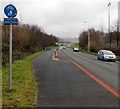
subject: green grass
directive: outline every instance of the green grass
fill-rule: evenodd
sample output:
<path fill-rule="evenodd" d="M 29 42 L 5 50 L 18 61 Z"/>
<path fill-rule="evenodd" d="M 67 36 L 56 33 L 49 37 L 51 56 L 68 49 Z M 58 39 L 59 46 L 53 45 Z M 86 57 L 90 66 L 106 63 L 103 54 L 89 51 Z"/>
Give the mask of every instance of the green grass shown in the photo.
<path fill-rule="evenodd" d="M 120 56 L 115 57 L 118 58 L 116 59 L 120 61 Z"/>
<path fill-rule="evenodd" d="M 80 50 L 80 51 L 88 54 L 95 55 L 97 56 L 97 53 L 93 52 L 86 51 L 84 50 Z M 120 56 L 116 56 L 116 59 L 119 60 L 120 60 Z"/>
<path fill-rule="evenodd" d="M 89 54 L 98 56 L 97 55 L 97 53 L 84 50 L 80 50 L 80 52 L 83 52 Z M 75 48 L 79 48 L 79 46 L 72 46 L 70 47 L 71 49 Z M 120 56 L 116 56 L 116 59 L 119 60 L 120 60 Z"/>
<path fill-rule="evenodd" d="M 97 53 L 88 51 L 82 50 L 79 51 L 89 54 L 96 55 L 97 55 Z"/>
<path fill-rule="evenodd" d="M 74 45 L 70 46 L 71 49 L 75 48 L 79 48 L 80 47 L 76 45 L 72 46 Z"/>
<path fill-rule="evenodd" d="M 12 66 L 13 70 L 12 86 L 12 90 L 11 93 L 8 89 L 8 65 L 7 67 L 3 67 L 2 70 L 2 89 L 3 97 L 2 95 L 3 101 L 3 107 L 31 107 L 35 106 L 36 89 L 35 77 L 34 76 L 33 69 L 32 60 L 39 55 L 45 51 L 41 51 L 41 52 L 33 54 L 33 55 L 28 56 L 25 58 L 14 62 Z"/>
<path fill-rule="evenodd" d="M 52 46 L 49 48 L 54 49 L 60 48 L 57 46 Z"/>
<path fill-rule="evenodd" d="M 98 54 L 94 52 L 90 52 L 85 50 L 81 50 L 79 51 L 89 54 L 96 55 Z M 70 47 L 71 49 L 75 48 L 79 48 L 80 49 L 79 46 L 75 45 Z"/>

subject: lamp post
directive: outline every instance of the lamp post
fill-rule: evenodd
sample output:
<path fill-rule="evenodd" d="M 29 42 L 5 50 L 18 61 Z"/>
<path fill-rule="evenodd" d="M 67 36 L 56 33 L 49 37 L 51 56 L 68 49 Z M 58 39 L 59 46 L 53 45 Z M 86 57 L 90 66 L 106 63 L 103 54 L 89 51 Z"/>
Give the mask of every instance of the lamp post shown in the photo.
<path fill-rule="evenodd" d="M 87 23 L 88 25 L 88 51 L 90 51 L 90 36 L 89 27 L 89 23 L 84 21 L 84 23 Z"/>
<path fill-rule="evenodd" d="M 110 28 L 110 7 L 111 3 L 109 1 L 108 8 L 108 32 L 110 39 L 110 48 L 111 46 L 111 41 Z"/>

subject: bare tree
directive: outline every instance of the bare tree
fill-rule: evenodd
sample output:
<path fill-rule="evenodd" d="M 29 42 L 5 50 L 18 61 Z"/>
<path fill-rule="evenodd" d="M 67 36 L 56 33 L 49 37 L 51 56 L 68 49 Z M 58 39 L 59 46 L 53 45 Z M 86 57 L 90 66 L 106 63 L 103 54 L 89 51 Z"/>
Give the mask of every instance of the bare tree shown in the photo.
<path fill-rule="evenodd" d="M 99 37 L 101 33 L 100 31 L 96 31 L 94 28 L 90 28 L 86 31 L 83 31 L 79 36 L 79 46 L 83 49 L 87 49 L 88 39 L 88 31 L 90 34 L 90 50 L 93 51 L 97 51 L 99 48 L 98 49 L 99 45 Z"/>
<path fill-rule="evenodd" d="M 21 24 L 17 26 L 13 26 L 13 60 L 20 59 L 27 55 L 29 55 L 29 54 L 37 52 L 43 49 L 48 46 L 54 45 L 57 40 L 56 36 L 50 35 L 49 35 L 42 30 L 41 28 L 36 25 Z M 6 64 L 8 60 L 9 59 L 5 57 L 8 57 L 9 39 L 9 26 L 3 25 L 2 34 L 2 41 L 3 39 L 2 43 L 3 47 L 2 45 L 3 57 L 3 64 Z"/>
<path fill-rule="evenodd" d="M 117 48 L 119 45 L 120 33 L 120 23 L 118 23 L 117 19 L 113 24 L 111 28 L 112 28 L 113 37 L 114 35 L 116 38 L 117 44 Z"/>

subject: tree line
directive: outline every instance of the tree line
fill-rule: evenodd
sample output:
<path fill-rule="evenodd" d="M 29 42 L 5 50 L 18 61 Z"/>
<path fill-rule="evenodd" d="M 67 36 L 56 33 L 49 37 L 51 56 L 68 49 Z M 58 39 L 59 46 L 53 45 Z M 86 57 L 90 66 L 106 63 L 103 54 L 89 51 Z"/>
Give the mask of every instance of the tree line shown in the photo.
<path fill-rule="evenodd" d="M 13 60 L 17 60 L 22 58 L 28 55 L 45 49 L 45 47 L 48 47 L 54 45 L 57 40 L 58 40 L 57 37 L 51 34 L 52 35 L 48 35 L 48 34 L 44 32 L 44 30 L 36 25 L 20 24 L 16 26 L 13 26 Z M 9 30 L 9 25 L 2 25 L 2 57 L 3 61 L 2 59 L 3 65 L 4 65 L 8 63 L 9 49 L 9 34 L 10 28 Z"/>
<path fill-rule="evenodd" d="M 88 48 L 88 33 L 89 31 L 90 39 L 90 50 L 94 52 L 98 52 L 98 50 L 102 49 L 106 49 L 111 50 L 117 54 L 119 53 L 120 49 L 120 25 L 117 20 L 111 27 L 111 29 L 110 33 L 104 32 L 103 30 L 99 31 L 101 30 L 95 30 L 93 27 L 88 29 L 89 30 L 84 30 L 79 36 L 79 45 L 81 49 L 87 50 Z"/>

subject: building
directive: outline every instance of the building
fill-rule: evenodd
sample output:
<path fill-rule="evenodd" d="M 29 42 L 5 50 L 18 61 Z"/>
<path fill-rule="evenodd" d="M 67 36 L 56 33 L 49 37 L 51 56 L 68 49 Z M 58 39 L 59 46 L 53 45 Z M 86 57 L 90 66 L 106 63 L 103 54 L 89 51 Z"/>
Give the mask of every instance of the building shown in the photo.
<path fill-rule="evenodd" d="M 118 3 L 118 21 L 120 25 L 120 0 Z"/>

